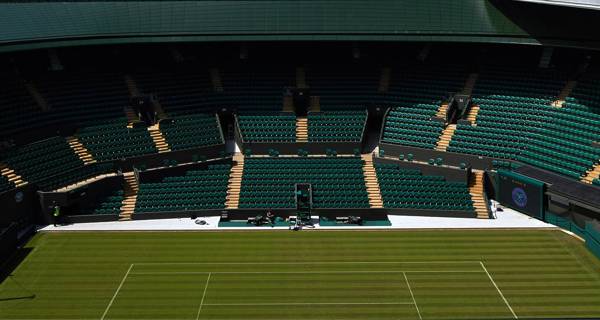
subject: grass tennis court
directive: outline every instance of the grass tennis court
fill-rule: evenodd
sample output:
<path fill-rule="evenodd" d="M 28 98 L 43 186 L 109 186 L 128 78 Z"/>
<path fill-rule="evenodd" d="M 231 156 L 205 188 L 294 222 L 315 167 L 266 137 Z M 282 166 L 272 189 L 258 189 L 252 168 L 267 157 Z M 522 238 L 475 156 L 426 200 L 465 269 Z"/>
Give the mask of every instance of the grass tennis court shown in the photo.
<path fill-rule="evenodd" d="M 600 261 L 588 253 L 581 242 L 559 231 L 475 231 L 466 231 L 407 231 L 255 232 L 83 233 L 45 233 L 37 235 L 28 245 L 29 255 L 0 285 L 0 319 L 486 319 L 600 317 Z"/>

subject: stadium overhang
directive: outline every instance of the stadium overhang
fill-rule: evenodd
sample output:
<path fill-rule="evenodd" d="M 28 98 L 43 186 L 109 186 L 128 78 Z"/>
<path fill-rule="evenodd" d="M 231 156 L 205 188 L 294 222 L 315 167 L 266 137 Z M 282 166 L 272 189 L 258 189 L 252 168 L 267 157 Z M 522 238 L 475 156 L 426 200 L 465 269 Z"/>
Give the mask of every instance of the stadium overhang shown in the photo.
<path fill-rule="evenodd" d="M 546 6 L 542 9 L 529 7 L 540 5 L 516 1 L 486 0 L 383 0 L 361 1 L 321 0 L 191 1 L 39 1 L 0 2 L 0 52 L 71 46 L 135 43 L 236 41 L 388 41 L 500 43 L 600 48 L 600 41 L 595 33 L 569 32 L 569 24 L 595 19 L 599 22 L 598 16 L 579 15 L 569 18 L 553 11 L 555 6 Z M 545 23 L 559 24 L 562 28 L 546 28 Z M 562 19 L 552 21 L 557 13 Z M 588 12 L 592 10 L 573 9 Z"/>
<path fill-rule="evenodd" d="M 513 0 L 518 1 L 534 3 L 549 5 L 553 5 L 560 6 L 576 8 L 596 10 L 600 10 L 600 0 Z"/>

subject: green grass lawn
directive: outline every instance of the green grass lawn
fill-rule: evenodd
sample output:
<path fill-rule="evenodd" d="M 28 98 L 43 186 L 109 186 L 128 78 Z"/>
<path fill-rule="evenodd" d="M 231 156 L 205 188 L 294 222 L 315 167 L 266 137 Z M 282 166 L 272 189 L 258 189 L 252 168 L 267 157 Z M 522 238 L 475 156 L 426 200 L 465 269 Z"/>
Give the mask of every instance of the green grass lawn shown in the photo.
<path fill-rule="evenodd" d="M 567 317 L 600 317 L 600 261 L 589 253 L 580 241 L 559 231 L 368 231 L 291 232 L 287 231 L 217 232 L 155 232 L 40 233 L 26 245 L 31 251 L 23 262 L 0 284 L 0 319 L 493 319 Z"/>

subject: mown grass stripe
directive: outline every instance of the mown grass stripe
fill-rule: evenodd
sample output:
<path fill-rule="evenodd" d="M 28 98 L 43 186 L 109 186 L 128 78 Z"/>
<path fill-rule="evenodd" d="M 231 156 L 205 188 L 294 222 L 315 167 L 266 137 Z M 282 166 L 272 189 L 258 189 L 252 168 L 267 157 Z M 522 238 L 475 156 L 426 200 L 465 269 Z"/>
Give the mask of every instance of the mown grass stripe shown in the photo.
<path fill-rule="evenodd" d="M 212 274 L 199 319 L 356 319 L 420 319 L 413 305 L 332 305 L 260 306 L 259 303 L 399 303 L 412 301 L 401 272 L 406 272 L 422 319 L 475 319 L 508 318 L 511 313 L 484 272 L 459 272 L 483 269 L 478 265 L 481 260 L 519 318 L 547 318 L 600 317 L 600 261 L 588 252 L 582 243 L 561 232 L 549 230 L 422 230 L 417 231 L 253 232 L 125 232 L 39 233 L 22 250 L 31 250 L 25 259 L 0 286 L 1 319 L 100 319 L 129 265 L 135 264 L 104 319 L 193 319 L 197 317 L 208 272 L 254 272 L 250 274 Z M 248 306 L 211 306 L 213 304 L 248 303 Z M 203 272 L 203 274 L 167 274 L 173 272 Z M 137 275 L 138 272 L 161 272 L 165 274 Z M 308 273 L 323 271 L 330 272 L 339 270 L 347 273 Z M 11 300 L 33 294 L 36 298 Z M 398 271 L 385 274 L 371 273 L 378 271 Z M 270 274 L 262 272 L 287 272 L 280 274 Z M 457 265 L 447 261 L 461 261 Z"/>

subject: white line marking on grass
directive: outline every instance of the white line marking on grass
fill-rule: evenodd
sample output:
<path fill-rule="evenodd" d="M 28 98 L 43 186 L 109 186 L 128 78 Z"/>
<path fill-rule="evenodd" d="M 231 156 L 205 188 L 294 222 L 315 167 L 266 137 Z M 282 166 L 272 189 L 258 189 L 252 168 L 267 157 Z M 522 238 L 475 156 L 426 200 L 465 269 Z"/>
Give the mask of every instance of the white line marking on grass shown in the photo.
<path fill-rule="evenodd" d="M 204 304 L 204 306 L 288 306 L 301 305 L 299 306 L 306 305 L 412 305 L 415 303 L 411 302 L 362 302 L 364 303 L 358 302 L 354 303 L 342 302 L 317 302 L 295 303 L 291 302 L 289 303 L 235 303 L 213 304 Z"/>
<path fill-rule="evenodd" d="M 100 319 L 103 320 L 107 314 L 115 299 L 121 289 L 134 265 L 133 262 L 129 267 L 127 271 L 121 281 L 118 287 L 109 303 L 102 316 Z"/>
<path fill-rule="evenodd" d="M 408 288 L 413 301 L 415 307 L 417 311 L 419 318 L 420 319 L 422 320 L 422 315 L 421 317 L 420 311 L 415 298 L 412 290 L 410 284 L 406 275 L 406 273 L 403 273 L 403 275 L 404 277 Z"/>
<path fill-rule="evenodd" d="M 511 312 L 514 318 L 517 319 L 518 319 L 518 317 L 511 306 L 508 301 L 505 297 L 500 289 L 495 282 L 482 261 L 480 261 L 481 266 L 487 275 L 505 303 Z"/>
<path fill-rule="evenodd" d="M 208 273 L 208 275 L 205 286 L 201 301 L 198 310 L 196 320 L 198 320 L 200 316 L 200 313 L 204 304 L 204 301 L 208 286 L 210 281 L 211 275 L 211 273 Z"/>
<path fill-rule="evenodd" d="M 304 262 L 300 261 L 296 262 L 146 262 L 134 263 L 137 265 L 295 265 L 318 264 L 391 264 L 461 264 L 472 263 L 479 264 L 480 260 L 473 260 L 469 261 L 464 261 L 378 261 L 380 262 L 374 261 L 308 261 Z"/>
<path fill-rule="evenodd" d="M 181 272 L 138 272 L 132 273 L 129 275 L 173 275 L 178 274 L 182 275 L 189 274 L 345 274 L 376 273 L 482 273 L 485 271 L 479 270 L 359 270 L 355 271 L 347 270 L 343 270 L 339 271 L 288 271 L 250 271 L 246 272 L 242 271 L 226 271 L 218 272 L 220 271 L 203 272 L 199 271 Z"/>

